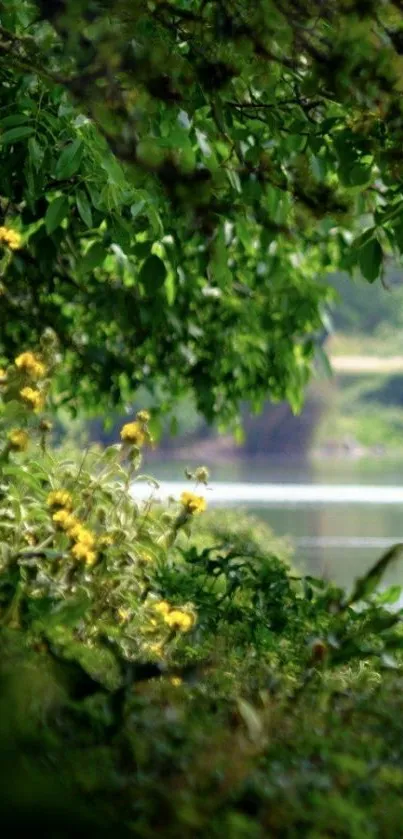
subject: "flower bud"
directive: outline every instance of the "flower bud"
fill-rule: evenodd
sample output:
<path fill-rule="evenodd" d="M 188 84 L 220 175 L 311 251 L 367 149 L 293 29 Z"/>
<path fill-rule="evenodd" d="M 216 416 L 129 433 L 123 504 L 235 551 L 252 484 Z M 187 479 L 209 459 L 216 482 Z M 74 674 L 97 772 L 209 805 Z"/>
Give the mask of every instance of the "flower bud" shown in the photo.
<path fill-rule="evenodd" d="M 209 480 L 210 474 L 208 468 L 204 466 L 201 466 L 196 468 L 194 475 L 195 480 L 199 483 L 207 484 Z"/>

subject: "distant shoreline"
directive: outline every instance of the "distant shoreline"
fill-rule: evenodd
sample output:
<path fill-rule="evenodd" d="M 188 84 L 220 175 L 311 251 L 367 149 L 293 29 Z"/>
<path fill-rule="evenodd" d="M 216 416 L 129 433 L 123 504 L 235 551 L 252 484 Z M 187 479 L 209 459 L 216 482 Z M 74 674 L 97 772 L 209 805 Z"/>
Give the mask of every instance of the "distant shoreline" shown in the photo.
<path fill-rule="evenodd" d="M 258 454 L 250 454 L 232 440 L 230 446 L 227 438 L 218 438 L 196 442 L 188 446 L 183 446 L 166 450 L 160 449 L 148 455 L 150 460 L 164 462 L 174 461 L 206 463 L 206 465 L 237 463 L 260 463 L 265 460 L 274 463 L 298 463 L 302 464 L 317 460 L 336 460 L 342 462 L 351 462 L 368 458 L 376 460 L 384 458 L 388 459 L 403 458 L 403 450 L 389 449 L 378 446 L 366 447 L 354 442 L 329 442 L 297 456 L 293 453 L 283 453 L 263 451 Z"/>
<path fill-rule="evenodd" d="M 403 356 L 401 355 L 386 357 L 362 355 L 339 355 L 329 357 L 330 364 L 332 369 L 335 374 L 364 374 L 379 373 L 384 374 L 399 373 L 403 373 Z"/>

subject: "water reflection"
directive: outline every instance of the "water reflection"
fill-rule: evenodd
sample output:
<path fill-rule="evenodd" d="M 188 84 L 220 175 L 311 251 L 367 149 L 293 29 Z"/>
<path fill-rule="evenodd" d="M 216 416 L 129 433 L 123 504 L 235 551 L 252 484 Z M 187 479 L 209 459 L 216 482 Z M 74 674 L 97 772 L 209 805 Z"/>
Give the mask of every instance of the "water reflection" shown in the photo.
<path fill-rule="evenodd" d="M 403 463 L 380 458 L 359 461 L 327 460 L 302 465 L 269 461 L 240 462 L 210 465 L 214 481 L 230 483 L 234 497 L 233 502 L 267 521 L 277 534 L 291 536 L 295 546 L 294 565 L 303 572 L 330 578 L 347 587 L 370 566 L 389 546 L 403 539 Z M 308 503 L 302 499 L 280 503 L 266 498 L 264 504 L 243 498 L 236 502 L 236 482 L 244 484 L 277 484 L 279 493 L 298 492 L 297 485 L 311 486 L 315 499 Z M 199 464 L 166 463 L 148 464 L 148 471 L 159 479 L 172 481 L 182 479 L 185 464 L 191 468 Z M 388 573 L 384 580 L 387 585 L 394 583 L 403 585 L 403 557 Z M 338 485 L 348 489 L 336 501 L 334 494 Z M 362 497 L 352 502 L 351 493 L 354 487 Z M 333 485 L 333 501 L 330 489 Z M 328 490 L 322 492 L 324 484 Z"/>
<path fill-rule="evenodd" d="M 380 505 L 329 505 L 261 508 L 249 508 L 254 514 L 265 519 L 278 534 L 288 534 L 292 537 L 295 547 L 294 564 L 304 572 L 335 580 L 339 585 L 349 586 L 355 578 L 362 575 L 386 549 L 396 542 L 403 540 L 403 524 L 402 507 L 393 505 Z M 403 585 L 403 560 L 401 565 L 397 564 L 384 579 L 386 584 L 398 583 Z"/>

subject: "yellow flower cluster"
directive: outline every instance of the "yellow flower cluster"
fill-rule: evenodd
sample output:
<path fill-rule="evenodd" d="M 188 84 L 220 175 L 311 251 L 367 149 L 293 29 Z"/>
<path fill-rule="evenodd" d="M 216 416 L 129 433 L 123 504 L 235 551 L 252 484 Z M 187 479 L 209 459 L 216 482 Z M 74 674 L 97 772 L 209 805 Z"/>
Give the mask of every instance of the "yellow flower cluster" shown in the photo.
<path fill-rule="evenodd" d="M 165 622 L 173 629 L 178 630 L 182 632 L 186 632 L 190 630 L 194 624 L 194 619 L 192 615 L 188 613 L 178 609 L 173 609 L 164 618 Z"/>
<path fill-rule="evenodd" d="M 22 238 L 20 234 L 16 231 L 9 228 L 5 226 L 0 226 L 0 243 L 5 245 L 12 250 L 16 250 L 20 248 L 22 243 Z"/>
<path fill-rule="evenodd" d="M 186 632 L 190 630 L 194 624 L 194 616 L 191 614 L 180 609 L 175 608 L 171 608 L 170 604 L 166 601 L 162 600 L 153 605 L 154 610 L 160 614 L 166 624 L 171 628 L 182 632 Z"/>
<path fill-rule="evenodd" d="M 91 548 L 95 546 L 95 535 L 88 529 L 79 521 L 77 520 L 75 525 L 69 530 L 69 534 L 74 541 L 86 544 Z"/>
<path fill-rule="evenodd" d="M 66 510 L 70 510 L 73 505 L 73 500 L 71 494 L 66 490 L 53 490 L 48 494 L 47 499 L 47 504 L 51 509 L 60 507 Z"/>
<path fill-rule="evenodd" d="M 168 602 L 166 601 L 159 601 L 153 605 L 154 610 L 163 616 L 167 615 L 170 611 L 170 606 Z"/>
<path fill-rule="evenodd" d="M 125 424 L 122 428 L 120 434 L 121 440 L 125 443 L 139 447 L 152 442 L 152 438 L 147 427 L 147 425 L 151 418 L 150 413 L 146 410 L 140 410 L 136 415 L 136 420 Z"/>
<path fill-rule="evenodd" d="M 97 555 L 94 549 L 95 547 L 95 535 L 78 521 L 73 527 L 69 529 L 68 534 L 74 542 L 72 549 L 72 554 L 74 558 L 83 561 L 90 566 L 96 563 Z"/>
<path fill-rule="evenodd" d="M 76 518 L 68 509 L 60 509 L 52 515 L 52 519 L 54 523 L 57 528 L 64 531 L 68 533 L 77 523 L 78 520 Z"/>
<path fill-rule="evenodd" d="M 125 424 L 122 428 L 120 434 L 122 441 L 140 447 L 145 443 L 147 438 L 145 433 L 139 422 L 135 421 L 130 423 Z"/>
<path fill-rule="evenodd" d="M 186 491 L 181 494 L 180 499 L 182 504 L 185 508 L 188 513 L 192 514 L 197 514 L 201 513 L 205 511 L 207 506 L 206 499 L 191 492 Z"/>
<path fill-rule="evenodd" d="M 27 386 L 20 390 L 20 395 L 23 400 L 27 403 L 32 410 L 36 411 L 40 410 L 43 406 L 43 396 L 40 391 L 31 387 Z"/>
<path fill-rule="evenodd" d="M 22 353 L 15 358 L 15 366 L 21 371 L 25 372 L 34 379 L 38 379 L 44 377 L 46 373 L 46 367 L 33 352 L 27 351 Z"/>
<path fill-rule="evenodd" d="M 152 643 L 147 645 L 146 648 L 151 653 L 154 655 L 161 656 L 163 655 L 163 646 L 161 642 L 154 642 Z"/>
<path fill-rule="evenodd" d="M 12 450 L 17 451 L 26 451 L 29 441 L 29 435 L 25 430 L 21 429 L 14 429 L 8 434 L 9 446 Z"/>
<path fill-rule="evenodd" d="M 97 556 L 95 549 L 95 535 L 89 530 L 67 509 L 61 509 L 53 514 L 52 519 L 56 527 L 64 531 L 74 543 L 71 550 L 72 555 L 76 560 L 84 561 L 86 565 L 91 566 L 96 562 Z"/>
<path fill-rule="evenodd" d="M 96 562 L 97 556 L 96 552 L 92 550 L 88 544 L 79 541 L 74 544 L 72 548 L 72 554 L 75 559 L 82 561 L 84 561 L 86 565 L 91 566 Z"/>

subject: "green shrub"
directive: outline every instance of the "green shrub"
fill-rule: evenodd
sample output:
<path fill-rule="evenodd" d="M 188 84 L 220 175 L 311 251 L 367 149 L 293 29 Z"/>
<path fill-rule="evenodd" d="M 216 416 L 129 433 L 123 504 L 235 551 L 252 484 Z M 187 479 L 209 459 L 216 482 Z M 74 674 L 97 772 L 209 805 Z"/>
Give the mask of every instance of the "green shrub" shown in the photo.
<path fill-rule="evenodd" d="M 402 612 L 390 609 L 400 592 L 376 593 L 383 571 L 398 557 L 399 547 L 388 552 L 349 595 L 330 583 L 296 575 L 290 566 L 288 546 L 264 525 L 237 512 L 204 512 L 205 501 L 196 485 L 208 480 L 203 467 L 190 476 L 196 487 L 164 507 L 154 501 L 150 477 L 150 500 L 138 504 L 130 494 L 131 481 L 140 479 L 141 447 L 150 443 L 148 412 L 142 411 L 121 429 L 121 444 L 104 449 L 94 447 L 79 455 L 49 448 L 50 422 L 41 412 L 51 397 L 51 375 L 58 351 L 49 335 L 37 352 L 22 353 L 1 375 L 0 640 L 2 654 L 0 658 L 0 812 L 3 822 L 57 839 L 75 835 L 162 836 L 297 837 L 396 837 L 401 831 L 403 763 L 401 680 Z"/>
<path fill-rule="evenodd" d="M 227 545 L 246 555 L 257 554 L 271 555 L 276 559 L 290 566 L 292 548 L 285 538 L 280 538 L 275 535 L 269 525 L 260 518 L 244 512 L 237 507 L 236 509 L 218 509 L 208 510 L 204 516 L 198 521 L 197 528 L 192 530 L 192 543 L 198 547 L 210 547 L 215 544 Z"/>

